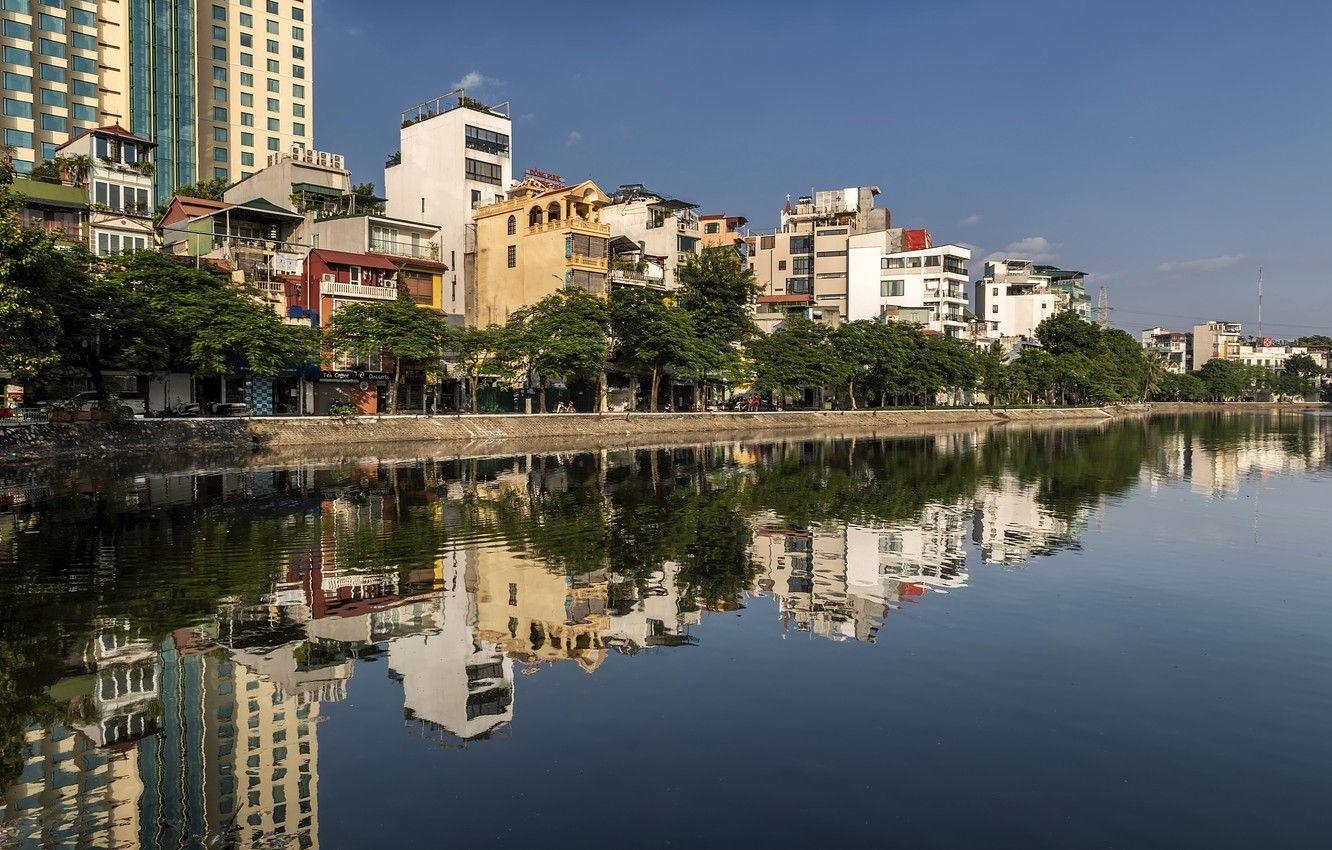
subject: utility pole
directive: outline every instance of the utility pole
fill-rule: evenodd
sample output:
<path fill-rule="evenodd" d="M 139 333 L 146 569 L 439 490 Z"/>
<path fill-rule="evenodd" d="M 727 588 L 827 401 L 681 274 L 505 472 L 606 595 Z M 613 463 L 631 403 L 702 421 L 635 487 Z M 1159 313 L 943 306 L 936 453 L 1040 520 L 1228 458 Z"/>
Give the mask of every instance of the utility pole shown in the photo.
<path fill-rule="evenodd" d="M 1260 341 L 1263 339 L 1263 271 L 1261 265 L 1258 269 L 1257 294 L 1258 298 L 1257 329 L 1257 336 Z"/>
<path fill-rule="evenodd" d="M 1109 300 L 1107 288 L 1105 284 L 1101 284 L 1099 288 L 1098 302 L 1095 310 L 1096 324 L 1102 328 L 1108 328 L 1110 321 L 1110 316 L 1111 308 Z"/>

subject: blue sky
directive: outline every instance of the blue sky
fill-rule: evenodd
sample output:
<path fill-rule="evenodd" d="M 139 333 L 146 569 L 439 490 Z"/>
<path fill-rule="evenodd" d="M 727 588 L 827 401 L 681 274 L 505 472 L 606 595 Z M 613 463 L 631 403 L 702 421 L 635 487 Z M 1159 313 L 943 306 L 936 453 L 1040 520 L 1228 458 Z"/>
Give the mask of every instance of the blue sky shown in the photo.
<path fill-rule="evenodd" d="M 990 253 L 1017 253 L 1093 273 L 1092 292 L 1106 283 L 1117 325 L 1134 331 L 1158 323 L 1178 327 L 1213 317 L 1255 324 L 1257 266 L 1265 267 L 1265 333 L 1285 337 L 1331 328 L 1332 208 L 1332 4 L 1267 2 L 957 2 L 801 3 L 508 3 L 490 7 L 423 0 L 316 0 L 316 147 L 348 154 L 355 179 L 382 182 L 382 159 L 397 147 L 398 113 L 470 77 L 476 97 L 513 103 L 515 172 L 530 166 L 613 187 L 631 181 L 699 203 L 704 211 L 747 215 L 753 227 L 772 228 L 787 193 L 864 184 L 878 185 L 897 225 L 927 227 L 935 239 L 975 246 L 974 270 Z"/>

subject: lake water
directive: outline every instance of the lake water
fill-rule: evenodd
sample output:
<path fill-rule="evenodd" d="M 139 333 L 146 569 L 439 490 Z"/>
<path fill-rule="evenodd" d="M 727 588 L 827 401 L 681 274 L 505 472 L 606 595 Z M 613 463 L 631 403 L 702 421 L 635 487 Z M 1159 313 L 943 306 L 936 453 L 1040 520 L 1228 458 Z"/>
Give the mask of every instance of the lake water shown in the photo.
<path fill-rule="evenodd" d="M 1332 561 L 1328 553 L 1332 417 L 1262 414 L 1117 422 L 1101 428 L 957 432 L 930 437 L 719 445 L 651 451 L 285 466 L 174 475 L 28 477 L 10 472 L 0 487 L 0 847 L 496 847 L 500 846 L 1313 847 L 1332 840 Z"/>

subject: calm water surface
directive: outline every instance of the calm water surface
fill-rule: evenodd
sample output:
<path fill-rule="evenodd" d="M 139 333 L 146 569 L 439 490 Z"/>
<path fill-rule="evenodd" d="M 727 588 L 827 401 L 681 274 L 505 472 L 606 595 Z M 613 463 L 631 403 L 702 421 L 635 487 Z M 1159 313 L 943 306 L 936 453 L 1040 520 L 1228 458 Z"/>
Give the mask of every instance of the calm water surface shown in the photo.
<path fill-rule="evenodd" d="M 928 438 L 720 445 L 663 451 L 293 466 L 185 475 L 81 476 L 41 483 L 11 472 L 0 484 L 0 847 L 747 846 L 1324 847 L 1332 836 L 1332 561 L 1327 553 L 1332 417 L 1259 415 L 1122 422 L 1097 429 L 960 433 Z"/>

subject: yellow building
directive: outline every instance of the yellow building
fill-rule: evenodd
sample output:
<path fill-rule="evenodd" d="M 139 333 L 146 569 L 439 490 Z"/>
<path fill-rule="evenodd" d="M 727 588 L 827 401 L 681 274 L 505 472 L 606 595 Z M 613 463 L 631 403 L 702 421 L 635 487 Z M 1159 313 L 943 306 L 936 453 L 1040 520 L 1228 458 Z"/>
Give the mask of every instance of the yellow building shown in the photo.
<path fill-rule="evenodd" d="M 509 189 L 505 200 L 475 209 L 475 246 L 469 246 L 465 317 L 469 326 L 502 325 L 513 312 L 563 288 L 577 287 L 597 295 L 606 295 L 610 226 L 601 222 L 601 211 L 610 198 L 590 179 L 571 187 L 552 188 L 529 178 Z"/>

